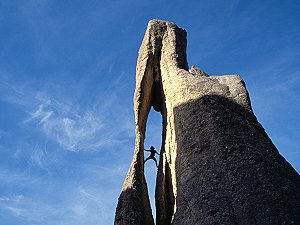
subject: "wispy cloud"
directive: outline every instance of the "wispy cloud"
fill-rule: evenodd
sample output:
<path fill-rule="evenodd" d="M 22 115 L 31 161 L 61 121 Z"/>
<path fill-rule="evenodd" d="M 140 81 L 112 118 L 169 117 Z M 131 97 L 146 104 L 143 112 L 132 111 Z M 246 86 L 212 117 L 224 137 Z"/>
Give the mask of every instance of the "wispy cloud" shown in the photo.
<path fill-rule="evenodd" d="M 45 142 L 43 146 L 36 144 L 31 153 L 30 160 L 29 164 L 35 165 L 42 169 L 47 170 L 48 170 L 48 153 L 46 147 L 47 142 L 46 144 Z"/>
<path fill-rule="evenodd" d="M 20 116 L 13 121 L 18 121 L 17 128 L 23 132 L 19 138 L 15 138 L 13 133 L 8 134 L 15 140 L 10 151 L 2 151 L 8 162 L 0 167 L 0 189 L 9 190 L 0 194 L 0 216 L 22 223 L 31 224 L 110 224 L 113 219 L 114 209 L 121 186 L 126 173 L 131 155 L 119 156 L 119 152 L 133 152 L 133 143 L 128 144 L 128 137 L 132 137 L 134 133 L 133 119 L 131 109 L 125 101 L 120 102 L 119 94 L 125 87 L 123 82 L 126 78 L 122 72 L 110 85 L 101 90 L 101 96 L 91 99 L 87 102 L 81 102 L 80 94 L 72 87 L 62 93 L 62 88 L 54 83 L 47 84 L 37 81 L 28 80 L 23 82 L 11 76 L 5 76 L 0 82 L 0 98 L 1 102 L 22 112 Z M 6 130 L 1 128 L 0 133 L 6 138 Z M 74 92 L 76 96 L 67 95 Z M 70 151 L 60 151 L 61 148 Z M 87 93 L 83 88 L 82 92 Z"/>
<path fill-rule="evenodd" d="M 29 127 L 34 127 L 42 131 L 47 138 L 56 142 L 64 148 L 71 151 L 82 150 L 95 150 L 105 146 L 109 146 L 122 143 L 121 133 L 125 134 L 132 129 L 132 122 L 127 111 L 123 109 L 123 113 L 118 115 L 116 112 L 121 109 L 122 105 L 116 104 L 117 99 L 112 93 L 110 98 L 105 100 L 101 99 L 87 106 L 82 106 L 74 99 L 70 96 L 65 96 L 56 93 L 51 96 L 47 90 L 40 91 L 39 89 L 34 90 L 30 85 L 19 85 L 6 79 L 0 85 L 4 87 L 2 99 L 16 105 L 21 106 L 24 111 L 29 115 L 23 119 L 22 124 Z M 117 81 L 112 83 L 113 86 L 122 79 L 123 73 Z M 112 126 L 113 123 L 117 126 Z"/>
<path fill-rule="evenodd" d="M 20 183 L 23 184 L 27 184 L 31 185 L 36 181 L 34 178 L 26 176 L 24 173 L 11 172 L 11 171 L 4 170 L 0 170 L 0 180 L 2 185 L 5 184 L 16 184 Z"/>
<path fill-rule="evenodd" d="M 49 137 L 57 142 L 65 148 L 69 150 L 73 150 L 87 148 L 87 149 L 92 148 L 95 144 L 96 140 L 96 136 L 100 130 L 104 127 L 104 125 L 100 118 L 100 116 L 88 111 L 83 113 L 82 114 L 70 111 L 65 111 L 61 107 L 54 103 L 53 104 L 50 100 L 45 103 L 40 104 L 35 111 L 31 112 L 29 118 L 24 121 L 26 123 L 38 122 L 37 125 L 39 125 L 44 133 Z M 71 110 L 73 109 L 71 106 Z"/>
<path fill-rule="evenodd" d="M 28 176 L 22 173 L 7 171 L 0 171 L 0 180 L 2 185 L 16 185 L 20 188 L 11 193 L 7 192 L 0 194 L 0 218 L 4 215 L 7 217 L 17 218 L 21 221 L 30 224 L 35 223 L 52 224 L 106 224 L 111 222 L 113 218 L 113 213 L 110 208 L 116 203 L 112 201 L 114 193 L 112 189 L 95 182 L 97 184 L 91 185 L 90 180 L 86 183 L 84 182 L 80 184 L 74 180 L 73 182 L 65 182 L 63 185 L 58 181 L 49 177 L 46 180 L 40 177 Z M 30 188 L 32 190 L 29 192 L 21 190 Z M 114 179 L 115 177 L 107 178 L 105 179 Z"/>
<path fill-rule="evenodd" d="M 89 210 L 93 210 L 93 214 L 97 212 L 92 209 L 96 206 L 88 207 L 92 200 L 90 200 L 76 204 L 72 201 L 65 201 L 59 205 L 55 205 L 48 202 L 44 202 L 39 199 L 34 199 L 30 197 L 26 197 L 22 195 L 17 195 L 15 196 L 8 196 L 0 198 L 0 212 L 6 213 L 11 216 L 17 218 L 21 221 L 32 224 L 32 223 L 55 224 L 69 224 L 71 221 L 75 224 L 91 224 L 92 221 L 97 225 L 97 221 L 101 221 L 102 218 L 98 214 L 92 215 Z M 82 196 L 80 200 L 84 200 Z M 71 192 L 75 195 L 77 193 Z"/>
<path fill-rule="evenodd" d="M 81 217 L 88 217 L 91 213 L 92 211 L 99 219 L 106 219 L 110 217 L 110 210 L 107 206 L 107 203 L 102 200 L 102 199 L 97 192 L 93 193 L 93 191 L 81 186 L 78 186 L 76 192 L 77 190 L 77 199 L 73 202 L 72 211 L 76 214 Z"/>
<path fill-rule="evenodd" d="M 35 201 L 34 199 L 29 198 L 22 195 L 14 195 L 16 196 L 11 196 L 1 197 L 0 200 L 0 208 L 11 214 L 12 216 L 20 218 L 31 222 L 35 222 L 44 221 L 46 217 L 47 218 L 51 217 L 56 216 L 61 213 L 60 212 L 61 208 L 58 209 L 47 205 L 43 203 Z"/>

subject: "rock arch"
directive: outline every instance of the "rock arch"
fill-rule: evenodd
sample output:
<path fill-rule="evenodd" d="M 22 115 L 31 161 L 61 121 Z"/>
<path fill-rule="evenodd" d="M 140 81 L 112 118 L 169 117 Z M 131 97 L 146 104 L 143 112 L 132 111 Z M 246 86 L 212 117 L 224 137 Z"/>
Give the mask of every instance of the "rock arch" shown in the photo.
<path fill-rule="evenodd" d="M 148 25 L 139 53 L 136 71 L 136 86 L 134 100 L 135 121 L 136 129 L 136 141 L 133 159 L 122 189 L 116 210 L 115 225 L 150 225 L 155 223 L 151 211 L 146 182 L 144 175 L 144 141 L 147 117 L 151 106 L 162 114 L 163 122 L 162 147 L 156 185 L 156 224 L 160 225 L 175 224 L 245 224 L 295 224 L 300 222 L 300 176 L 280 154 L 253 114 L 248 93 L 242 78 L 238 75 L 208 76 L 205 72 L 189 72 L 186 54 L 186 31 L 169 22 L 157 20 L 151 20 Z"/>

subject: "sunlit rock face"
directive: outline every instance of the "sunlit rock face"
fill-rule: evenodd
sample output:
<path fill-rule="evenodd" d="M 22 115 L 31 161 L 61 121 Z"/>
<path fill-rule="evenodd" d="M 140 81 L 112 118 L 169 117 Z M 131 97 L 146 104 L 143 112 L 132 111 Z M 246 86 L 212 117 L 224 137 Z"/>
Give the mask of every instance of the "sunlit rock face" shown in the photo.
<path fill-rule="evenodd" d="M 208 76 L 205 72 L 195 67 L 189 71 L 186 56 L 186 31 L 169 22 L 156 20 L 151 20 L 148 25 L 139 53 L 136 71 L 136 86 L 134 100 L 134 105 L 136 132 L 136 142 L 133 159 L 118 201 L 115 220 L 115 225 L 124 225 L 155 224 L 151 211 L 146 183 L 144 175 L 144 142 L 147 118 L 151 106 L 162 115 L 163 121 L 162 143 L 159 167 L 156 184 L 156 224 L 161 225 L 173 224 L 177 225 L 236 224 L 243 225 L 300 224 L 300 176 L 280 154 L 253 114 L 248 93 L 242 78 L 238 75 Z"/>

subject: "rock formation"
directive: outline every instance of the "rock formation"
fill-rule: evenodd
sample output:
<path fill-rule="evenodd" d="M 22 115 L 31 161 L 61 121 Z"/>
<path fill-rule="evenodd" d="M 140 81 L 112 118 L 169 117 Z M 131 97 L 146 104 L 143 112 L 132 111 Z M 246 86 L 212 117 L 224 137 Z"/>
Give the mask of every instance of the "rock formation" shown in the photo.
<path fill-rule="evenodd" d="M 194 66 L 193 65 L 189 71 L 191 74 L 195 75 L 204 76 L 208 77 L 210 75 L 207 74 L 202 70 Z"/>
<path fill-rule="evenodd" d="M 193 68 L 189 73 L 186 55 L 186 31 L 169 22 L 156 20 L 151 20 L 149 24 L 140 48 L 136 70 L 136 86 L 134 100 L 134 105 L 136 132 L 136 142 L 133 159 L 119 198 L 116 212 L 115 225 L 150 225 L 155 223 L 151 211 L 146 183 L 144 175 L 144 143 L 147 118 L 151 106 L 162 114 L 163 122 L 162 145 L 156 184 L 156 224 L 161 225 L 172 224 L 176 225 L 211 224 L 267 225 L 300 224 L 300 176 L 280 154 L 253 114 L 248 93 L 241 77 L 237 75 L 209 76 L 199 68 Z"/>

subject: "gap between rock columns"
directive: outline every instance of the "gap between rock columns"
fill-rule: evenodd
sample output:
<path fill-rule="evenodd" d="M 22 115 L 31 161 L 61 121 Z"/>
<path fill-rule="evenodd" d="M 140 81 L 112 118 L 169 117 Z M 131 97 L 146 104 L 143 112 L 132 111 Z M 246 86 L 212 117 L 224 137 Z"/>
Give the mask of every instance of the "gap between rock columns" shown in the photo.
<path fill-rule="evenodd" d="M 122 189 L 116 211 L 115 224 L 122 225 L 154 224 L 144 173 L 144 142 L 147 118 L 152 105 L 156 111 L 161 111 L 163 122 L 163 132 L 160 162 L 156 185 L 156 225 L 181 224 L 296 224 L 300 219 L 300 179 L 298 174 L 285 160 L 279 153 L 253 114 L 248 93 L 240 76 L 236 75 L 212 76 L 208 77 L 194 75 L 188 72 L 188 66 L 186 58 L 186 32 L 172 23 L 156 20 L 151 20 L 148 25 L 140 50 L 136 70 L 136 85 L 134 103 L 136 134 L 136 141 L 133 159 Z"/>

